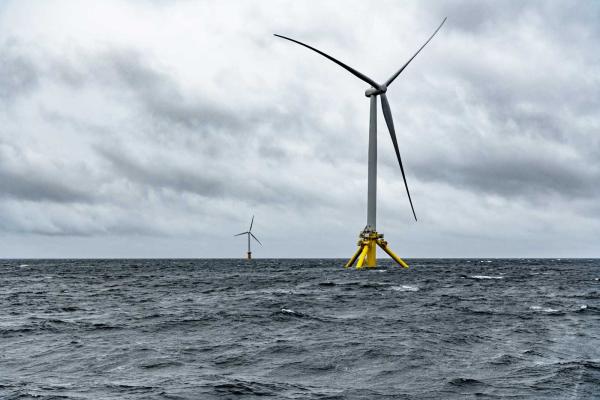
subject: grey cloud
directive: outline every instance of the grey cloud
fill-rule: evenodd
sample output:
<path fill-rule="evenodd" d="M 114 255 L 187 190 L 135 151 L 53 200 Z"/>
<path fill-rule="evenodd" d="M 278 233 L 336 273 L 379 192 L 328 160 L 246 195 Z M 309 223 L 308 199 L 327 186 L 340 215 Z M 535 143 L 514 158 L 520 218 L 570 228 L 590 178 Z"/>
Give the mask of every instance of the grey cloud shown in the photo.
<path fill-rule="evenodd" d="M 4 196 L 33 201 L 49 201 L 66 203 L 73 202 L 90 202 L 90 196 L 69 186 L 58 182 L 58 176 L 43 176 L 38 172 L 33 173 L 29 171 L 26 173 L 12 173 L 0 170 L 0 180 L 3 186 L 0 190 L 0 196 Z M 0 164 L 0 169 L 4 167 Z"/>
<path fill-rule="evenodd" d="M 93 84 L 97 84 L 121 94 L 128 91 L 132 93 L 143 108 L 148 117 L 164 121 L 175 126 L 181 126 L 191 129 L 195 129 L 200 133 L 207 131 L 202 128 L 211 127 L 230 130 L 241 127 L 233 112 L 228 112 L 199 96 L 193 99 L 184 96 L 178 84 L 167 74 L 149 66 L 148 60 L 137 51 L 130 49 L 114 49 L 100 54 L 89 55 L 81 54 L 80 64 L 65 63 L 55 59 L 54 72 L 61 78 L 65 84 L 70 84 L 76 87 Z"/>
<path fill-rule="evenodd" d="M 144 117 L 165 124 L 160 128 L 169 129 L 170 134 L 177 134 L 181 128 L 198 134 L 215 135 L 230 135 L 240 138 L 258 134 L 261 127 L 277 130 L 283 132 L 295 131 L 302 134 L 308 129 L 324 131 L 318 116 L 318 106 L 303 88 L 295 88 L 297 96 L 286 98 L 290 103 L 282 110 L 276 103 L 263 107 L 237 103 L 235 97 L 224 91 L 222 97 L 210 98 L 203 93 L 190 93 L 186 90 L 167 73 L 150 66 L 151 60 L 134 50 L 128 49 L 119 49 L 105 52 L 94 56 L 87 56 L 80 66 L 62 63 L 58 60 L 54 60 L 60 77 L 66 77 L 64 83 L 73 82 L 72 76 L 78 76 L 76 86 L 96 83 L 119 94 L 128 90 L 144 112 Z M 295 103 L 306 108 L 306 113 L 292 113 L 289 108 Z"/>
<path fill-rule="evenodd" d="M 114 148 L 109 148 L 105 146 L 97 148 L 98 154 L 108 160 L 114 169 L 118 176 L 125 177 L 131 181 L 141 183 L 151 188 L 169 188 L 178 191 L 183 191 L 192 192 L 205 197 L 222 197 L 226 191 L 225 182 L 222 177 L 217 174 L 212 176 L 211 171 L 206 170 L 202 170 L 195 172 L 189 169 L 179 168 L 167 165 L 163 162 L 141 162 L 135 158 L 132 154 L 126 154 L 123 150 Z"/>
<path fill-rule="evenodd" d="M 4 55 L 0 60 L 0 97 L 13 100 L 19 95 L 39 89 L 41 83 L 60 83 L 77 90 L 93 85 L 100 86 L 108 91 L 112 90 L 121 96 L 128 92 L 132 93 L 148 117 L 167 122 L 172 125 L 195 129 L 202 134 L 204 127 L 230 131 L 240 128 L 245 121 L 236 118 L 236 113 L 218 106 L 199 95 L 192 98 L 183 94 L 179 85 L 167 74 L 149 66 L 149 60 L 134 49 L 114 49 L 92 54 L 82 51 L 77 52 L 75 57 L 62 57 L 38 48 L 33 48 L 17 40 L 13 40 L 8 44 L 4 44 L 1 49 Z M 44 59 L 44 64 L 40 65 L 39 59 Z"/>
<path fill-rule="evenodd" d="M 589 197 L 597 197 L 600 193 L 600 188 L 597 184 L 600 180 L 600 174 L 596 167 L 589 169 L 589 164 L 582 160 L 575 161 L 562 159 L 551 154 L 543 154 L 538 157 L 526 154 L 495 154 L 488 151 L 483 151 L 479 153 L 473 152 L 468 159 L 448 159 L 438 158 L 435 163 L 425 165 L 421 164 L 416 167 L 415 171 L 420 179 L 447 183 L 471 191 L 495 194 L 509 198 L 517 197 L 536 202 L 549 195 L 558 195 L 566 198 Z"/>
<path fill-rule="evenodd" d="M 2 185 L 0 189 L 0 196 L 37 202 L 42 201 L 47 201 L 63 203 L 70 203 L 89 202 L 93 200 L 89 193 L 79 188 L 74 187 L 64 180 L 59 166 L 51 162 L 47 163 L 36 163 L 29 159 L 18 149 L 0 141 L 0 181 Z"/>
<path fill-rule="evenodd" d="M 34 90 L 38 83 L 38 78 L 37 69 L 31 59 L 21 53 L 17 45 L 12 41 L 7 41 L 0 45 L 0 52 L 2 55 L 0 58 L 0 99 L 6 102 L 12 102 L 16 101 L 18 97 Z"/>
<path fill-rule="evenodd" d="M 151 117 L 163 119 L 174 125 L 182 125 L 188 128 L 202 128 L 208 126 L 218 129 L 232 130 L 241 126 L 234 113 L 216 107 L 211 103 L 197 98 L 191 101 L 183 96 L 178 86 L 169 76 L 148 67 L 144 59 L 138 53 L 131 51 L 122 51 L 107 53 L 101 61 L 105 62 L 108 71 L 104 71 L 109 75 L 98 78 L 102 80 L 106 79 L 108 84 L 114 85 L 119 82 L 124 84 L 136 93 L 138 98 L 142 103 Z M 113 78 L 112 73 L 116 74 Z"/>
<path fill-rule="evenodd" d="M 179 165 L 174 159 L 172 163 L 166 159 L 138 160 L 131 152 L 107 146 L 97 148 L 98 154 L 110 163 L 117 176 L 128 179 L 132 183 L 139 184 L 151 190 L 167 189 L 182 193 L 187 192 L 210 199 L 218 199 L 241 200 L 258 204 L 266 204 L 286 206 L 310 207 L 317 203 L 326 206 L 329 202 L 308 186 L 287 176 L 289 174 L 270 170 L 255 171 L 242 169 L 242 165 L 233 160 L 229 163 L 206 160 L 198 163 L 195 167 Z M 264 173 L 268 173 L 268 178 L 263 177 Z"/>

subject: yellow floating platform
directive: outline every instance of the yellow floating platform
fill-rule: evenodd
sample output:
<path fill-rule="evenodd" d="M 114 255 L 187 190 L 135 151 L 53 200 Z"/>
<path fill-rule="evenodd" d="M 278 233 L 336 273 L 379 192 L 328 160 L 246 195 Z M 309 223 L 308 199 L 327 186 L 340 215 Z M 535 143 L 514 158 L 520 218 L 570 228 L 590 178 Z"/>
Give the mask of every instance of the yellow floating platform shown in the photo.
<path fill-rule="evenodd" d="M 345 268 L 351 268 L 356 261 L 356 268 L 359 269 L 365 268 L 365 262 L 366 264 L 366 268 L 376 268 L 377 263 L 376 252 L 377 245 L 382 248 L 391 258 L 404 268 L 409 268 L 408 264 L 399 257 L 388 247 L 388 243 L 382 238 L 385 236 L 374 231 L 364 230 L 359 234 L 358 249 L 345 266 Z"/>

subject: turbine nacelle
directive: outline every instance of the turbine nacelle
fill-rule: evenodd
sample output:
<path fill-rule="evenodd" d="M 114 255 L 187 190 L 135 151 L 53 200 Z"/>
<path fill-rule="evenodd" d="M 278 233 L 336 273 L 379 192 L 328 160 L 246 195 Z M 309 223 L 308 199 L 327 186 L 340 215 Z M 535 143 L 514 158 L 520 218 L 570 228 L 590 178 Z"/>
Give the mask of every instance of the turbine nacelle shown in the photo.
<path fill-rule="evenodd" d="M 385 85 L 378 85 L 378 87 L 377 88 L 373 87 L 370 88 L 365 91 L 365 96 L 367 97 L 376 96 L 387 92 L 387 86 Z"/>

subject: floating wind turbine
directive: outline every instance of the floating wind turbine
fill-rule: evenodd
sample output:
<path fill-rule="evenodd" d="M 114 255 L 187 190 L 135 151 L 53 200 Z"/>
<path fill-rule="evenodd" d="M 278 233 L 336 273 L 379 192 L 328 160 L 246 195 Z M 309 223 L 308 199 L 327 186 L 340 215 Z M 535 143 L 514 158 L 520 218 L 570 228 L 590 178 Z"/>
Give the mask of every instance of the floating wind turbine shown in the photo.
<path fill-rule="evenodd" d="M 417 219 L 407 182 L 401 158 L 389 103 L 386 94 L 388 88 L 392 83 L 437 33 L 445 22 L 445 17 L 440 25 L 408 61 L 384 83 L 380 84 L 360 72 L 325 53 L 309 45 L 285 36 L 274 34 L 280 38 L 285 39 L 307 48 L 321 55 L 345 69 L 358 78 L 369 84 L 370 88 L 366 90 L 365 95 L 370 98 L 370 114 L 368 160 L 368 188 L 367 211 L 367 225 L 360 235 L 359 249 L 345 266 L 350 267 L 358 259 L 357 268 L 362 268 L 365 259 L 368 267 L 376 267 L 376 243 L 402 266 L 407 268 L 407 265 L 387 247 L 387 242 L 383 240 L 383 235 L 376 232 L 376 209 L 377 153 L 377 96 L 381 97 L 382 112 L 390 134 L 391 139 L 398 162 L 413 215 L 416 221 Z"/>
<path fill-rule="evenodd" d="M 247 235 L 247 241 L 248 245 L 247 252 L 247 259 L 250 260 L 252 259 L 251 252 L 251 237 L 255 240 L 262 246 L 262 244 L 256 236 L 251 232 L 253 224 L 254 218 L 254 216 L 252 216 L 251 223 L 248 231 L 244 232 L 234 235 L 234 237 L 236 236 Z"/>

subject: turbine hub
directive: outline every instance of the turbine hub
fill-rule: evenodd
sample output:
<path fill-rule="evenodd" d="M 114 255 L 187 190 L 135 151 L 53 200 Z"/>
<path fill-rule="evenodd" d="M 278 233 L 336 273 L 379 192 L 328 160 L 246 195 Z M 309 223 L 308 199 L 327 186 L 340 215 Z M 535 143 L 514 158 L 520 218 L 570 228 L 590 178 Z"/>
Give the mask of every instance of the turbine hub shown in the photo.
<path fill-rule="evenodd" d="M 373 87 L 370 88 L 365 91 L 365 96 L 368 97 L 375 96 L 386 92 L 387 90 L 387 86 L 385 85 L 379 85 L 377 88 Z"/>

